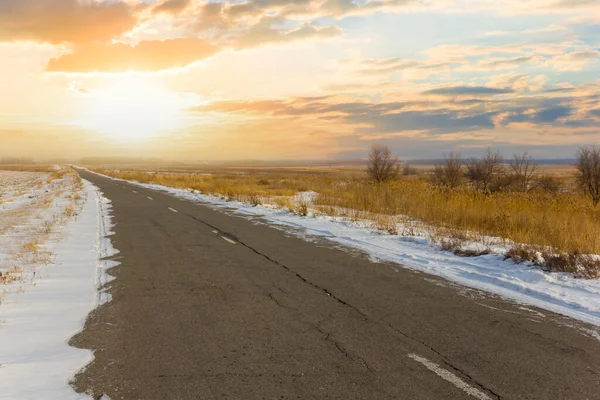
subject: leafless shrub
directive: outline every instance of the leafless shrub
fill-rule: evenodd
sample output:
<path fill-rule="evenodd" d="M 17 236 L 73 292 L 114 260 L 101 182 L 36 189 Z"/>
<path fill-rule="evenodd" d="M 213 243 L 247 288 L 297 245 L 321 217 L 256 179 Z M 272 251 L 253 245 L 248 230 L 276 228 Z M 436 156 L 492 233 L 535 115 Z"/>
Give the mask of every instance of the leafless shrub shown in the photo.
<path fill-rule="evenodd" d="M 459 256 L 466 257 L 477 257 L 490 254 L 492 251 L 488 248 L 482 249 L 484 250 L 466 249 L 458 248 L 454 250 L 454 254 Z"/>
<path fill-rule="evenodd" d="M 600 148 L 595 146 L 592 147 L 581 147 L 577 153 L 577 160 L 576 165 L 578 182 L 584 190 L 590 197 L 595 207 L 600 201 Z"/>
<path fill-rule="evenodd" d="M 584 278 L 592 279 L 600 277 L 600 260 L 594 257 L 594 256 L 581 254 L 577 252 L 573 252 L 571 253 L 563 253 L 556 255 L 545 256 L 545 262 L 544 267 L 551 272 L 567 272 L 579 277 Z"/>
<path fill-rule="evenodd" d="M 308 204 L 305 202 L 301 202 L 297 204 L 294 211 L 297 214 L 304 217 L 308 215 Z"/>
<path fill-rule="evenodd" d="M 462 241 L 454 239 L 448 239 L 444 238 L 440 241 L 441 249 L 441 250 L 446 251 L 452 251 L 452 252 L 458 248 L 462 245 Z"/>
<path fill-rule="evenodd" d="M 434 172 L 433 179 L 436 186 L 452 189 L 460 186 L 463 180 L 463 173 L 462 162 L 460 154 L 451 152 L 450 154 L 445 157 L 445 162 L 441 165 L 436 165 Z"/>
<path fill-rule="evenodd" d="M 488 185 L 487 190 L 492 193 L 503 191 L 514 191 L 517 185 L 512 175 L 503 172 L 498 174 L 492 179 Z"/>
<path fill-rule="evenodd" d="M 511 184 L 513 187 L 519 191 L 524 192 L 528 191 L 537 174 L 539 168 L 532 157 L 526 152 L 519 154 L 514 154 L 513 159 L 509 164 L 510 168 Z"/>
<path fill-rule="evenodd" d="M 418 170 L 414 167 L 407 163 L 406 162 L 403 166 L 403 175 L 409 176 L 410 175 L 416 175 L 418 174 Z"/>
<path fill-rule="evenodd" d="M 600 259 L 591 255 L 582 254 L 578 251 L 570 252 L 565 252 L 558 254 L 553 253 L 547 250 L 539 251 L 533 246 L 517 245 L 508 250 L 505 254 L 506 259 L 511 259 L 518 264 L 528 261 L 550 272 L 566 272 L 578 277 L 592 279 L 600 277 Z"/>
<path fill-rule="evenodd" d="M 252 194 L 248 196 L 248 202 L 254 206 L 258 206 L 262 204 L 263 202 L 262 197 L 257 194 Z"/>
<path fill-rule="evenodd" d="M 537 178 L 535 182 L 535 186 L 542 190 L 552 193 L 557 193 L 561 190 L 560 181 L 556 177 L 546 174 L 544 174 Z"/>
<path fill-rule="evenodd" d="M 234 192 L 231 190 L 226 190 L 225 193 L 225 200 L 228 202 L 230 202 L 238 200 L 238 195 Z"/>
<path fill-rule="evenodd" d="M 46 220 L 46 221 L 43 222 L 43 229 L 44 233 L 48 234 L 51 233 L 52 229 L 52 225 L 53 225 L 51 221 Z"/>
<path fill-rule="evenodd" d="M 289 197 L 280 197 L 275 199 L 275 202 L 278 207 L 282 209 L 286 210 L 290 212 L 295 212 L 293 203 Z"/>
<path fill-rule="evenodd" d="M 449 251 L 453 253 L 458 256 L 465 257 L 477 257 L 490 254 L 491 250 L 487 248 L 481 250 L 477 249 L 467 249 L 463 248 L 464 240 L 455 238 L 449 239 L 445 238 L 441 240 L 441 250 L 445 251 Z"/>
<path fill-rule="evenodd" d="M 375 229 L 386 232 L 390 235 L 397 235 L 398 233 L 397 224 L 393 217 L 385 216 L 381 216 L 375 220 Z"/>
<path fill-rule="evenodd" d="M 493 152 L 489 148 L 487 152 L 482 158 L 472 158 L 466 161 L 467 176 L 475 188 L 478 189 L 487 191 L 490 189 L 490 185 L 498 176 L 504 172 L 503 161 L 504 163 L 503 157 L 497 152 Z"/>
<path fill-rule="evenodd" d="M 399 160 L 397 156 L 393 156 L 388 146 L 382 145 L 373 145 L 370 152 L 367 173 L 369 178 L 374 181 L 380 183 L 396 179 L 399 174 Z"/>
<path fill-rule="evenodd" d="M 504 252 L 505 259 L 511 259 L 517 264 L 529 261 L 533 263 L 538 266 L 540 266 L 542 261 L 540 260 L 538 251 L 532 247 L 521 245 L 517 245 Z"/>

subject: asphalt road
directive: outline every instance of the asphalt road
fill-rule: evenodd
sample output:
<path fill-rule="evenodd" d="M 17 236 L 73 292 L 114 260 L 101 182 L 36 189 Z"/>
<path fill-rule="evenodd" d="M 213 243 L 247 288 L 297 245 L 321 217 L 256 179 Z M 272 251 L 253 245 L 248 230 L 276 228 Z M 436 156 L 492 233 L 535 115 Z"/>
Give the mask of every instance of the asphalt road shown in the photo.
<path fill-rule="evenodd" d="M 95 361 L 73 381 L 77 390 L 98 396 L 104 392 L 114 400 L 252 399 L 600 399 L 600 341 L 582 334 L 578 328 L 586 326 L 549 312 L 523 306 L 390 264 L 371 262 L 365 255 L 331 246 L 326 242 L 310 243 L 286 232 L 163 193 L 108 179 L 81 171 L 81 176 L 97 185 L 113 203 L 114 245 L 120 252 L 116 259 L 122 264 L 110 272 L 118 278 L 109 285 L 113 300 L 91 313 L 84 330 L 72 340 L 76 346 L 95 350 Z"/>

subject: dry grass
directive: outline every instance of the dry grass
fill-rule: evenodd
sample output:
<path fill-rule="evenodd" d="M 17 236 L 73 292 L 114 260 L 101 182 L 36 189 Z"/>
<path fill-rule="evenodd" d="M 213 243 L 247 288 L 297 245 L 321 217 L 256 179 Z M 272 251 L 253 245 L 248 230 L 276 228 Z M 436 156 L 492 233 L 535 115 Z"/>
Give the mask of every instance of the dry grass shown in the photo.
<path fill-rule="evenodd" d="M 3 270 L 0 270 L 0 284 L 5 285 L 13 283 L 21 279 L 22 269 L 21 267 L 13 265 Z M 3 296 L 0 296 L 0 300 L 2 300 Z"/>
<path fill-rule="evenodd" d="M 26 164 L 24 165 L 0 165 L 0 170 L 9 171 L 32 172 L 45 172 L 52 173 L 57 171 L 55 167 L 50 165 L 44 165 L 32 164 L 28 165 Z"/>
<path fill-rule="evenodd" d="M 600 254 L 600 213 L 585 196 L 575 192 L 559 193 L 555 194 L 538 191 L 526 193 L 501 193 L 487 194 L 466 188 L 448 191 L 435 188 L 425 180 L 405 179 L 388 185 L 373 185 L 367 182 L 356 181 L 348 182 L 342 187 L 333 187 L 325 191 L 320 191 L 319 204 L 334 206 L 381 214 L 396 215 L 407 215 L 431 225 L 484 235 L 502 237 L 518 243 L 527 243 L 553 247 L 560 251 Z"/>
<path fill-rule="evenodd" d="M 257 196 L 265 198 L 290 197 L 300 192 L 322 188 L 332 185 L 341 177 L 353 177 L 364 174 L 353 170 L 347 171 L 338 171 L 334 174 L 328 173 L 321 170 L 310 170 L 302 171 L 281 169 L 265 170 L 252 170 L 236 171 L 224 170 L 200 173 L 186 172 L 165 172 L 157 173 L 137 170 L 119 171 L 96 169 L 97 172 L 124 179 L 147 183 L 151 183 L 180 188 L 197 190 L 207 194 L 219 195 L 231 200 L 247 201 L 251 197 Z"/>
<path fill-rule="evenodd" d="M 461 249 L 461 242 L 467 240 L 487 241 L 490 236 L 504 238 L 508 246 L 514 243 L 528 244 L 546 252 L 546 264 L 553 270 L 581 270 L 572 266 L 574 262 L 566 263 L 562 255 L 600 254 L 600 209 L 594 207 L 588 198 L 574 189 L 572 167 L 543 168 L 543 173 L 557 179 L 564 190 L 555 193 L 545 190 L 537 189 L 524 193 L 507 192 L 485 193 L 466 186 L 451 190 L 434 187 L 428 176 L 429 170 L 421 168 L 416 176 L 406 176 L 394 182 L 378 184 L 367 181 L 363 172 L 357 169 L 341 170 L 280 171 L 246 170 L 243 174 L 226 171 L 214 171 L 210 174 L 190 173 L 151 173 L 143 171 L 97 171 L 118 178 L 175 187 L 196 189 L 204 193 L 222 195 L 231 200 L 239 200 L 259 204 L 269 199 L 281 207 L 304 215 L 308 214 L 309 204 L 296 204 L 289 199 L 299 192 L 312 190 L 320 194 L 313 207 L 320 212 L 332 215 L 343 214 L 351 218 L 372 218 L 377 228 L 390 234 L 398 234 L 395 216 L 407 216 L 437 230 L 434 234 L 459 241 L 453 245 L 453 251 L 459 255 L 472 256 L 486 254 L 486 251 L 475 252 Z M 514 261 L 531 261 L 533 257 L 522 257 L 515 249 Z M 589 260 L 584 263 L 595 269 L 596 265 Z M 553 261 L 550 252 L 561 258 Z M 561 263 L 572 267 L 558 268 Z"/>

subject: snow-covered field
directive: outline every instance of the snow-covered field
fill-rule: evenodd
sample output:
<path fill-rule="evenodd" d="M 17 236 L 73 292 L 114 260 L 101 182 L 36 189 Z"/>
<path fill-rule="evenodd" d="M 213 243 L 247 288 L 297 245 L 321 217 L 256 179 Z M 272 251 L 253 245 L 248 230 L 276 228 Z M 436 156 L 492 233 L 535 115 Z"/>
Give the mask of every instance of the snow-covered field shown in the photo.
<path fill-rule="evenodd" d="M 462 257 L 440 249 L 438 242 L 416 230 L 398 228 L 399 235 L 388 235 L 375 228 L 373 221 L 351 219 L 344 217 L 333 217 L 312 212 L 306 217 L 272 206 L 254 206 L 246 203 L 227 201 L 221 197 L 202 194 L 198 191 L 177 189 L 159 185 L 135 183 L 143 187 L 169 192 L 174 195 L 215 207 L 224 211 L 252 217 L 260 216 L 265 221 L 277 227 L 288 230 L 308 240 L 323 238 L 341 245 L 362 250 L 376 260 L 395 262 L 404 267 L 439 276 L 462 285 L 499 295 L 526 305 L 532 305 L 595 325 L 600 327 L 600 280 L 589 280 L 576 278 L 570 274 L 546 272 L 530 263 L 516 264 L 502 255 L 506 249 L 498 245 L 495 253 L 477 257 Z M 309 202 L 315 193 L 309 193 L 297 196 L 296 201 Z M 600 339 L 600 331 L 586 332 Z M 480 248 L 489 248 L 490 244 L 485 242 Z M 471 243 L 475 249 L 478 243 Z"/>
<path fill-rule="evenodd" d="M 70 338 L 82 329 L 88 313 L 99 304 L 107 300 L 106 295 L 98 292 L 98 288 L 107 281 L 104 271 L 111 263 L 99 260 L 114 253 L 106 236 L 110 225 L 108 213 L 110 206 L 92 184 L 81 180 L 72 172 L 60 174 L 0 171 L 0 189 L 2 193 L 0 209 L 0 270 L 2 274 L 0 312 L 0 399 L 22 400 L 31 399 L 86 399 L 91 397 L 76 394 L 68 383 L 76 373 L 94 358 L 90 351 L 73 348 L 68 345 Z"/>

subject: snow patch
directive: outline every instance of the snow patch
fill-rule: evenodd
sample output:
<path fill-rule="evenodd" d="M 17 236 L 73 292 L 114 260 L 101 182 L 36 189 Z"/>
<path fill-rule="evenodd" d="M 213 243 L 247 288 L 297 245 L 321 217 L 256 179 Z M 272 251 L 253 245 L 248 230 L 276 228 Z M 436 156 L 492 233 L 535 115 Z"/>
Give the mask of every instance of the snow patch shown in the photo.
<path fill-rule="evenodd" d="M 317 192 L 311 191 L 306 191 L 302 192 L 298 192 L 294 198 L 297 203 L 314 204 L 315 200 L 317 199 L 319 195 Z"/>
<path fill-rule="evenodd" d="M 92 351 L 74 348 L 68 345 L 68 340 L 82 330 L 89 311 L 111 299 L 103 289 L 111 279 L 105 271 L 118 263 L 103 259 L 116 254 L 107 236 L 111 227 L 110 218 L 110 204 L 91 182 L 83 181 L 84 189 L 87 199 L 76 218 L 72 218 L 66 223 L 62 240 L 52 241 L 46 245 L 56 256 L 53 263 L 39 267 L 36 271 L 36 280 L 30 284 L 23 285 L 20 292 L 7 297 L 0 307 L 0 399 L 22 400 L 53 399 L 91 399 L 88 395 L 75 393 L 69 382 L 78 371 L 93 360 Z"/>

